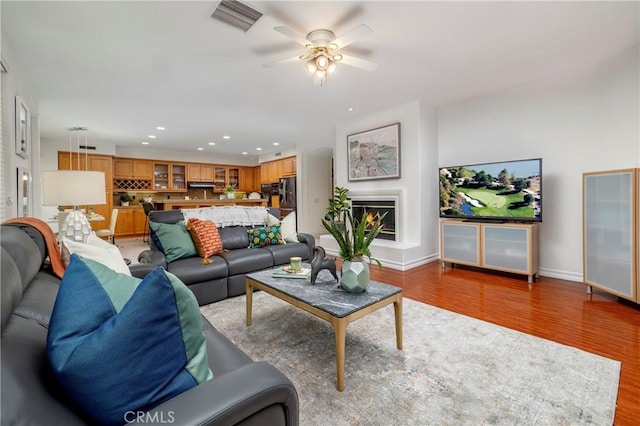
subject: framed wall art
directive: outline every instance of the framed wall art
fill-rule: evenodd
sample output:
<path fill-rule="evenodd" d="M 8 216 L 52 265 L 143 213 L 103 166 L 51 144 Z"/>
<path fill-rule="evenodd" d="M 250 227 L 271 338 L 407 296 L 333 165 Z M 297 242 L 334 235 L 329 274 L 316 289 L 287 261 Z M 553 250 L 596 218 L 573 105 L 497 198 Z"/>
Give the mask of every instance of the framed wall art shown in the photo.
<path fill-rule="evenodd" d="M 386 126 L 353 134 L 347 136 L 348 152 L 348 181 L 354 181 L 395 178 L 400 178 L 400 123 L 395 123 Z"/>
<path fill-rule="evenodd" d="M 16 154 L 21 157 L 26 159 L 29 157 L 31 141 L 31 119 L 29 110 L 25 102 L 18 96 L 16 96 L 15 101 L 15 146 Z"/>

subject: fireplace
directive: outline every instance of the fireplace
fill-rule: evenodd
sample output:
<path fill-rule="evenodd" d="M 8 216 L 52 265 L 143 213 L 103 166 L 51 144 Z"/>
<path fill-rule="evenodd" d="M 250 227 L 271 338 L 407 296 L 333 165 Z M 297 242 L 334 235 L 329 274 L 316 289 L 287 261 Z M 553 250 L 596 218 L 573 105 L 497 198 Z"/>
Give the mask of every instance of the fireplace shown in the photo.
<path fill-rule="evenodd" d="M 352 200 L 352 213 L 354 217 L 359 220 L 362 218 L 363 214 L 371 212 L 374 215 L 387 213 L 386 217 L 383 220 L 383 227 L 377 238 L 387 240 L 396 241 L 396 201 L 394 200 L 353 199 Z"/>

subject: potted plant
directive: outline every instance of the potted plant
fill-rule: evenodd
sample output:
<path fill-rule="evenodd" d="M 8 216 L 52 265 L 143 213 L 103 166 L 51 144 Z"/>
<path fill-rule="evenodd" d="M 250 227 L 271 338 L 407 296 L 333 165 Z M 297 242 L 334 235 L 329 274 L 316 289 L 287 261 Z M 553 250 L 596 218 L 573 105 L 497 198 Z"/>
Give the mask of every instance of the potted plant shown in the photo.
<path fill-rule="evenodd" d="M 376 262 L 380 268 L 382 264 L 376 259 L 372 257 L 369 246 L 381 231 L 383 227 L 382 221 L 387 213 L 380 215 L 380 213 L 365 212 L 361 218 L 354 218 L 351 210 L 350 199 L 348 195 L 348 189 L 336 186 L 333 198 L 329 200 L 329 206 L 326 214 L 322 221 L 323 227 L 333 236 L 339 247 L 338 253 L 343 260 L 340 285 L 348 292 L 361 292 L 365 290 L 369 282 L 369 263 Z M 369 261 L 364 261 L 365 256 Z"/>
<path fill-rule="evenodd" d="M 124 193 L 126 194 L 122 194 L 120 197 L 121 206 L 128 206 L 129 204 L 133 199 L 131 195 Z"/>
<path fill-rule="evenodd" d="M 235 184 L 229 184 L 225 186 L 224 192 L 226 193 L 227 199 L 234 199 L 235 197 Z"/>
<path fill-rule="evenodd" d="M 333 221 L 343 230 L 346 218 L 346 213 L 351 211 L 350 203 L 351 199 L 348 195 L 348 189 L 341 187 L 335 187 L 333 197 L 329 201 L 329 205 L 324 219 L 328 221 Z"/>

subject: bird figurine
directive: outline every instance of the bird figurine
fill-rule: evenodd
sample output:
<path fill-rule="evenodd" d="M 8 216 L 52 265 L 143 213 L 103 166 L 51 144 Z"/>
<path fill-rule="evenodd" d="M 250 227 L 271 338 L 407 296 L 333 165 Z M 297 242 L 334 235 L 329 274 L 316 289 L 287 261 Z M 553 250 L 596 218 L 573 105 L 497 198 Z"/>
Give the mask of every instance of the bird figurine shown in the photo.
<path fill-rule="evenodd" d="M 310 280 L 312 285 L 315 284 L 316 279 L 319 272 L 323 269 L 328 269 L 335 279 L 338 281 L 338 278 L 336 272 L 336 266 L 335 259 L 327 257 L 325 257 L 325 252 L 324 248 L 320 246 L 316 246 L 314 249 L 314 254 L 313 258 L 310 263 L 311 267 L 311 271 Z"/>

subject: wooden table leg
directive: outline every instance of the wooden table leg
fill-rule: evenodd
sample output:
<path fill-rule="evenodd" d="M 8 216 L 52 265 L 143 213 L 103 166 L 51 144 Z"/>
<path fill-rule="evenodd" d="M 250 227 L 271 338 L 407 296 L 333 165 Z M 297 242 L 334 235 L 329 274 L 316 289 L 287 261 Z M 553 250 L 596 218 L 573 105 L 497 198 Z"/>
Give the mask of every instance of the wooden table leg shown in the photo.
<path fill-rule="evenodd" d="M 336 345 L 336 357 L 337 379 L 337 391 L 343 391 L 344 387 L 345 352 L 346 340 L 346 329 L 348 322 L 345 318 L 340 318 L 333 321 Z"/>
<path fill-rule="evenodd" d="M 402 350 L 403 346 L 402 325 L 402 295 L 400 294 L 394 302 L 395 322 L 396 334 L 397 348 Z"/>
<path fill-rule="evenodd" d="M 249 326 L 252 324 L 252 299 L 253 287 L 249 279 L 246 279 L 246 325 Z"/>

